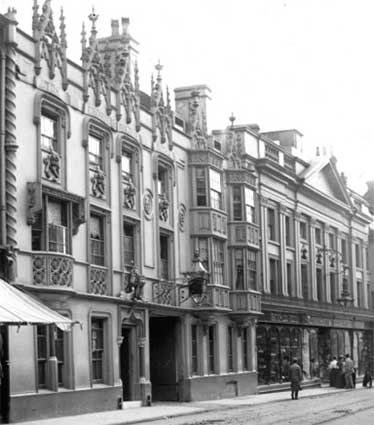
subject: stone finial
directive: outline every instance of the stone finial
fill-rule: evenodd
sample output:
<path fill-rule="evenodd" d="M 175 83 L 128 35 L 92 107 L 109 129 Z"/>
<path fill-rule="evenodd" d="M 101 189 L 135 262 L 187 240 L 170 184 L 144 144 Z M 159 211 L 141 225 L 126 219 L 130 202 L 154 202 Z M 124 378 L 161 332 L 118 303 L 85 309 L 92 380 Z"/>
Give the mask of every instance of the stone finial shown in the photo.
<path fill-rule="evenodd" d="M 121 22 L 122 24 L 122 33 L 123 35 L 127 35 L 128 34 L 128 30 L 130 22 L 129 18 L 122 18 Z"/>
<path fill-rule="evenodd" d="M 117 20 L 112 19 L 111 22 L 112 36 L 119 36 L 119 21 Z"/>
<path fill-rule="evenodd" d="M 229 118 L 229 119 L 231 123 L 231 128 L 233 128 L 235 120 L 236 120 L 236 118 L 233 114 L 232 112 L 231 115 Z"/>

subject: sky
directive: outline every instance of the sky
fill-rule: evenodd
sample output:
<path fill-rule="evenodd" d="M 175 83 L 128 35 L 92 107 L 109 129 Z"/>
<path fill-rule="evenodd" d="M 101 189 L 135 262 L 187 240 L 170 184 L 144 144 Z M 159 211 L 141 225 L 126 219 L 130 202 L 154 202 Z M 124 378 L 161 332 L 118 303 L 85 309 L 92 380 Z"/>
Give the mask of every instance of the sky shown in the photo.
<path fill-rule="evenodd" d="M 348 185 L 363 195 L 366 190 L 366 181 L 374 179 L 374 118 L 374 1 L 370 0 L 125 0 L 52 0 L 55 26 L 63 4 L 68 42 L 68 57 L 80 64 L 82 21 L 90 28 L 88 16 L 94 8 L 99 17 L 97 24 L 99 37 L 111 35 L 111 19 L 130 18 L 130 35 L 139 42 L 139 64 L 141 89 L 149 94 L 151 77 L 158 60 L 162 65 L 163 84 L 173 92 L 174 88 L 196 84 L 207 84 L 212 91 L 212 99 L 208 107 L 208 130 L 226 128 L 232 112 L 236 118 L 235 124 L 257 123 L 263 131 L 297 128 L 303 135 L 303 144 L 307 153 L 314 154 L 317 146 L 325 148 L 336 156 L 338 170 L 348 175 Z M 19 27 L 31 35 L 32 0 L 0 0 L 0 12 L 4 14 L 9 6 L 16 8 Z M 41 9 L 44 0 L 38 0 Z"/>

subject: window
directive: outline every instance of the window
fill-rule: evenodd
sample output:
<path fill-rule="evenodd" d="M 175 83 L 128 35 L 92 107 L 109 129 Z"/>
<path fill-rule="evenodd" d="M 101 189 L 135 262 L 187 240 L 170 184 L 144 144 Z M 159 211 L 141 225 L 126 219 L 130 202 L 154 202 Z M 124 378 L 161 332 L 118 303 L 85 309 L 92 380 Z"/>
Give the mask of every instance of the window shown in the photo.
<path fill-rule="evenodd" d="M 105 251 L 104 228 L 104 217 L 94 214 L 90 214 L 90 241 L 91 263 L 93 264 L 103 266 L 105 265 Z"/>
<path fill-rule="evenodd" d="M 224 283 L 224 244 L 223 242 L 216 239 L 214 239 L 213 242 L 213 263 L 214 271 L 213 269 L 214 279 L 214 283 L 218 285 L 223 285 Z"/>
<path fill-rule="evenodd" d="M 200 260 L 206 270 L 209 271 L 209 256 L 208 239 L 206 238 L 198 238 L 197 242 L 200 258 Z"/>
<path fill-rule="evenodd" d="M 227 366 L 228 372 L 232 372 L 234 369 L 234 362 L 233 343 L 233 334 L 234 334 L 232 326 L 228 326 L 227 331 Z"/>
<path fill-rule="evenodd" d="M 330 274 L 330 289 L 331 301 L 332 303 L 336 303 L 338 298 L 338 291 L 336 278 L 336 274 L 332 272 Z"/>
<path fill-rule="evenodd" d="M 164 166 L 160 165 L 158 167 L 158 194 L 161 195 L 166 195 L 168 199 L 168 174 L 167 170 Z"/>
<path fill-rule="evenodd" d="M 170 276 L 169 275 L 169 240 L 168 236 L 164 235 L 160 235 L 160 277 L 163 279 L 168 280 Z"/>
<path fill-rule="evenodd" d="M 208 348 L 207 353 L 208 351 L 208 373 L 210 374 L 214 374 L 215 372 L 215 325 L 210 325 L 212 326 L 208 326 L 208 333 L 207 331 L 208 339 Z"/>
<path fill-rule="evenodd" d="M 291 217 L 286 215 L 285 218 L 285 236 L 286 246 L 288 246 L 290 247 L 294 245 L 293 240 L 293 230 L 291 226 Z"/>
<path fill-rule="evenodd" d="M 361 247 L 359 243 L 355 244 L 355 251 L 356 267 L 358 268 L 362 268 L 362 262 Z"/>
<path fill-rule="evenodd" d="M 191 354 L 192 352 L 191 371 L 193 375 L 199 374 L 198 373 L 198 357 L 197 336 L 197 325 L 193 324 L 192 326 L 191 324 Z"/>
<path fill-rule="evenodd" d="M 131 265 L 133 261 L 135 264 L 135 225 L 133 224 L 124 222 L 123 227 L 124 241 L 123 239 L 124 259 L 124 264 L 127 265 Z"/>
<path fill-rule="evenodd" d="M 342 262 L 345 264 L 347 264 L 347 244 L 345 239 L 342 239 L 341 242 L 341 248 L 342 258 Z"/>
<path fill-rule="evenodd" d="M 322 229 L 318 227 L 316 228 L 315 229 L 315 243 L 318 245 L 322 245 Z"/>
<path fill-rule="evenodd" d="M 222 209 L 222 204 L 221 183 L 221 174 L 215 170 L 209 169 L 210 191 L 210 197 L 211 207 L 217 209 Z"/>
<path fill-rule="evenodd" d="M 279 293 L 279 260 L 273 259 L 269 259 L 270 280 L 270 288 L 271 294 L 275 295 Z"/>
<path fill-rule="evenodd" d="M 302 294 L 304 299 L 308 299 L 309 297 L 309 284 L 308 269 L 308 265 L 306 264 L 301 264 L 301 276 L 302 290 Z"/>
<path fill-rule="evenodd" d="M 95 383 L 100 383 L 104 382 L 104 319 L 93 318 L 91 322 L 91 344 L 92 366 L 92 381 Z"/>
<path fill-rule="evenodd" d="M 287 271 L 287 288 L 288 294 L 289 296 L 293 296 L 293 286 L 292 281 L 293 283 L 292 263 L 288 262 L 287 263 L 286 267 Z"/>
<path fill-rule="evenodd" d="M 247 253 L 248 257 L 247 262 L 247 269 L 248 277 L 247 275 L 248 283 L 248 288 L 254 290 L 258 289 L 257 288 L 257 268 L 256 253 L 257 252 L 248 250 Z"/>
<path fill-rule="evenodd" d="M 242 345 L 242 350 L 243 366 L 243 370 L 247 370 L 249 369 L 248 360 L 248 328 L 244 327 L 243 326 L 241 335 Z"/>
<path fill-rule="evenodd" d="M 320 268 L 316 268 L 316 277 L 317 293 L 317 297 L 318 301 L 323 301 L 323 276 L 322 269 Z"/>
<path fill-rule="evenodd" d="M 214 149 L 220 151 L 221 153 L 221 143 L 216 140 L 214 140 Z"/>
<path fill-rule="evenodd" d="M 329 248 L 331 249 L 335 249 L 335 235 L 333 233 L 329 233 L 328 235 L 329 243 Z"/>
<path fill-rule="evenodd" d="M 199 206 L 207 206 L 207 197 L 206 176 L 206 170 L 205 168 L 197 167 L 195 170 L 196 192 L 196 205 Z"/>
<path fill-rule="evenodd" d="M 357 306 L 359 307 L 363 307 L 363 289 L 362 282 L 359 280 L 358 279 L 356 283 L 357 293 Z"/>
<path fill-rule="evenodd" d="M 238 290 L 243 290 L 244 288 L 244 267 L 243 250 L 241 249 L 236 249 L 234 250 L 235 274 L 235 288 Z"/>
<path fill-rule="evenodd" d="M 53 325 L 37 325 L 37 351 L 38 373 L 38 388 L 48 388 L 48 359 L 55 356 L 57 359 L 57 382 L 58 386 L 67 386 L 65 355 L 64 332 Z"/>
<path fill-rule="evenodd" d="M 70 215 L 71 203 L 64 201 L 45 195 L 44 194 L 42 211 L 36 215 L 35 221 L 32 225 L 32 249 L 35 251 L 45 250 L 46 251 L 64 253 L 71 253 L 71 228 Z"/>
<path fill-rule="evenodd" d="M 272 208 L 268 208 L 267 211 L 267 223 L 268 235 L 268 239 L 272 241 L 276 241 L 278 240 L 277 236 L 276 221 L 276 213 L 274 209 Z"/>
<path fill-rule="evenodd" d="M 254 223 L 255 223 L 255 192 L 249 188 L 245 187 L 245 198 L 246 218 L 247 222 Z"/>
<path fill-rule="evenodd" d="M 133 180 L 132 154 L 125 152 L 122 153 L 121 164 L 121 169 L 122 177 L 124 181 Z"/>
<path fill-rule="evenodd" d="M 233 220 L 236 221 L 242 221 L 243 217 L 242 210 L 242 192 L 241 187 L 242 186 L 237 185 L 233 186 Z"/>
<path fill-rule="evenodd" d="M 300 224 L 300 238 L 304 240 L 308 240 L 307 228 L 307 223 L 303 221 L 301 221 Z"/>
<path fill-rule="evenodd" d="M 92 135 L 89 135 L 89 143 L 88 141 L 89 149 L 89 161 L 90 169 L 94 169 L 99 168 L 99 169 L 103 170 L 103 159 L 102 144 L 102 140 Z"/>
<path fill-rule="evenodd" d="M 58 135 L 57 131 L 58 125 L 57 119 L 51 116 L 48 116 L 42 113 L 41 118 L 41 146 L 43 150 L 50 151 L 59 152 L 58 143 Z"/>

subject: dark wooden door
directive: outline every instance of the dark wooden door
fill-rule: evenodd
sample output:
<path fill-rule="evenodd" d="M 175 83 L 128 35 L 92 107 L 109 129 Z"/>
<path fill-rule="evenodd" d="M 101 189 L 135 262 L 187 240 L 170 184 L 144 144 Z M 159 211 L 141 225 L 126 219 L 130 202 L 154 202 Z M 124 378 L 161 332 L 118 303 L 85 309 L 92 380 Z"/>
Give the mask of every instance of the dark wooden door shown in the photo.
<path fill-rule="evenodd" d="M 121 378 L 123 387 L 123 400 L 127 401 L 131 400 L 131 369 L 133 366 L 131 360 L 131 328 L 122 328 L 122 335 L 123 339 L 122 344 L 120 350 Z"/>
<path fill-rule="evenodd" d="M 178 397 L 176 369 L 176 319 L 172 318 L 150 318 L 150 366 L 152 389 L 152 399 L 158 401 L 177 401 Z"/>

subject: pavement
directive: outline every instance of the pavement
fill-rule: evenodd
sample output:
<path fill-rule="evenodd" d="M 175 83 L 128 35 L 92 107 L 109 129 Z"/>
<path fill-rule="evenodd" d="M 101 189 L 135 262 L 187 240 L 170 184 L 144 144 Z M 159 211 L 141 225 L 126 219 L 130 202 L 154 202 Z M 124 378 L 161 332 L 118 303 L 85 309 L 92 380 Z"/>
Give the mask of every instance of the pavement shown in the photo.
<path fill-rule="evenodd" d="M 238 407 L 249 406 L 284 401 L 290 399 L 290 391 L 282 391 L 280 392 L 272 392 L 261 394 L 242 396 L 234 398 L 193 402 L 184 403 L 176 402 L 158 402 L 148 407 L 134 407 L 117 410 L 86 414 L 32 421 L 18 422 L 23 425 L 108 425 L 131 424 L 141 424 L 157 420 L 199 413 L 230 409 Z M 326 386 L 303 389 L 299 394 L 299 398 L 313 398 L 351 390 L 339 389 Z M 357 390 L 363 389 L 360 385 Z"/>

